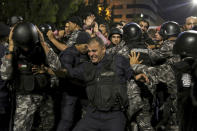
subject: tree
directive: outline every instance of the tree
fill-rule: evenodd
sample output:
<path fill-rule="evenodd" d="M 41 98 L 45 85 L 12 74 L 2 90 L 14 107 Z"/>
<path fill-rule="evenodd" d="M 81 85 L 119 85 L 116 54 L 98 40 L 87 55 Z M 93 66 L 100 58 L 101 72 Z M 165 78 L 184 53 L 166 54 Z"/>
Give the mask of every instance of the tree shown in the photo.
<path fill-rule="evenodd" d="M 58 9 L 58 5 L 53 1 L 55 0 L 5 0 L 4 2 L 4 6 L 2 7 L 4 19 L 6 19 L 10 18 L 10 17 L 15 15 L 16 16 L 21 16 L 27 21 L 33 22 L 33 23 L 37 24 L 46 23 L 44 22 L 49 22 L 53 23 L 56 22 L 56 16 Z"/>
<path fill-rule="evenodd" d="M 78 10 L 80 5 L 84 3 L 82 2 L 85 0 L 57 0 L 57 2 L 59 9 L 56 15 L 57 21 L 57 22 L 55 23 L 60 24 L 67 19 L 70 15 L 74 13 Z"/>

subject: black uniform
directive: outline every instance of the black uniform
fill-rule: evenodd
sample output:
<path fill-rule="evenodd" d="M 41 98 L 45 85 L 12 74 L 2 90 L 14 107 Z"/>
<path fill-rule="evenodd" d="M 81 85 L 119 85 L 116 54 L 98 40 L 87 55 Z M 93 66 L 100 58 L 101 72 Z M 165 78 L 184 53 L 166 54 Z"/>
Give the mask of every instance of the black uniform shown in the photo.
<path fill-rule="evenodd" d="M 76 108 L 81 106 L 82 103 L 83 106 L 87 105 L 86 104 L 86 100 L 84 99 L 88 98 L 86 96 L 85 89 L 81 87 L 82 85 L 77 84 L 73 82 L 68 81 L 64 79 L 65 80 L 60 80 L 60 85 L 63 86 L 63 92 L 61 106 L 61 119 L 58 125 L 58 127 L 57 131 L 70 131 L 72 128 L 75 122 L 73 122 L 79 120 L 79 119 L 81 115 L 80 110 L 76 110 Z M 76 48 L 77 47 L 73 46 L 67 49 L 60 54 L 60 60 L 64 68 L 70 68 L 75 67 L 83 62 L 88 60 L 88 56 L 86 55 L 81 54 Z M 81 104 L 78 103 L 80 99 Z"/>
<path fill-rule="evenodd" d="M 87 63 L 87 62 L 76 68 L 67 68 L 69 75 L 73 78 L 77 78 L 86 82 L 87 85 L 86 90 L 88 96 L 89 104 L 87 109 L 87 113 L 74 129 L 74 131 L 79 131 L 84 130 L 91 131 L 95 131 L 99 130 L 104 131 L 124 131 L 126 124 L 126 119 L 123 112 L 122 113 L 122 108 L 128 106 L 127 92 L 127 88 L 126 86 L 127 80 L 133 79 L 134 72 L 130 67 L 129 62 L 124 57 L 120 56 L 105 55 L 103 59 L 97 64 Z"/>
<path fill-rule="evenodd" d="M 179 71 L 175 70 L 178 73 L 176 73 L 178 89 L 177 92 L 178 90 L 177 108 L 178 112 L 177 114 L 179 122 L 179 130 L 182 131 L 196 131 L 197 129 L 196 123 L 197 119 L 197 105 L 194 105 L 192 102 L 192 95 L 197 96 L 196 89 L 197 85 L 196 84 L 197 79 L 193 76 L 191 72 L 185 73 L 183 73 Z"/>

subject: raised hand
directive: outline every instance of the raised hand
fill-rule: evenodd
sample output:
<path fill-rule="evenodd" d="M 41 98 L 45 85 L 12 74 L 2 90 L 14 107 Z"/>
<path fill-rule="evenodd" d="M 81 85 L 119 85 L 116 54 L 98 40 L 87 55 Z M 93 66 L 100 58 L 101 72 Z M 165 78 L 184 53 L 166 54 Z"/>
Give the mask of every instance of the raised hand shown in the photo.
<path fill-rule="evenodd" d="M 139 61 L 140 53 L 135 54 L 137 53 L 132 51 L 131 51 L 129 56 L 130 60 L 130 65 L 135 64 L 140 64 L 144 61 L 143 60 Z"/>

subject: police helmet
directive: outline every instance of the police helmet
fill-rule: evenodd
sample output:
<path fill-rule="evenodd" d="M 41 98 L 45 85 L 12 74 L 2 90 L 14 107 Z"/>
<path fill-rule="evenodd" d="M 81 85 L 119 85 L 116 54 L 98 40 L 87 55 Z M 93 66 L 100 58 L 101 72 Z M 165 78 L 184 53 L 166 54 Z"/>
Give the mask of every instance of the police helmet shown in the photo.
<path fill-rule="evenodd" d="M 126 24 L 123 28 L 123 40 L 128 41 L 137 41 L 141 39 L 142 35 L 142 31 L 140 27 L 137 23 L 130 23 Z"/>
<path fill-rule="evenodd" d="M 52 30 L 52 26 L 48 24 L 41 24 L 39 27 L 40 31 L 45 34 L 50 30 Z"/>
<path fill-rule="evenodd" d="M 112 36 L 112 35 L 117 34 L 119 34 L 121 37 L 122 39 L 122 34 L 123 36 L 122 30 L 121 30 L 118 28 L 112 28 L 110 31 L 110 33 L 108 39 L 110 40 Z"/>
<path fill-rule="evenodd" d="M 31 24 L 33 23 L 25 22 L 21 22 L 23 23 L 18 23 L 15 27 L 13 31 L 13 40 L 16 46 L 19 47 L 23 47 L 28 48 L 35 47 L 33 46 L 39 42 L 39 36 L 36 28 L 35 25 Z"/>
<path fill-rule="evenodd" d="M 182 34 L 179 34 L 176 40 L 175 44 L 173 48 L 173 53 L 176 54 L 177 54 L 183 57 L 190 57 L 197 58 L 197 31 L 189 30 L 191 31 L 187 31 L 180 33 Z"/>
<path fill-rule="evenodd" d="M 11 26 L 12 26 L 18 23 L 19 22 L 23 21 L 23 17 L 21 16 L 13 16 L 8 20 L 8 24 Z"/>
<path fill-rule="evenodd" d="M 178 23 L 173 21 L 169 21 L 164 23 L 161 25 L 161 28 L 159 33 L 164 39 L 168 39 L 170 37 L 176 36 L 174 37 L 178 36 L 178 35 L 181 31 Z"/>

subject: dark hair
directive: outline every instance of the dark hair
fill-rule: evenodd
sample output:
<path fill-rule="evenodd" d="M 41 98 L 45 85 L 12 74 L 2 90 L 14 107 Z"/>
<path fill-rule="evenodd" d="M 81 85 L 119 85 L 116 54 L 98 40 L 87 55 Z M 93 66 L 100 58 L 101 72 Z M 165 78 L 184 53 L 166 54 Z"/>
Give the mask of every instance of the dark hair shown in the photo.
<path fill-rule="evenodd" d="M 141 21 L 142 22 L 147 23 L 148 27 L 146 28 L 148 29 L 150 25 L 148 21 L 144 19 L 140 20 L 138 23 L 139 25 Z"/>
<path fill-rule="evenodd" d="M 88 44 L 92 44 L 92 42 L 97 42 L 99 45 L 100 46 L 102 47 L 106 45 L 104 44 L 103 40 L 99 37 L 92 37 L 88 42 Z"/>
<path fill-rule="evenodd" d="M 82 24 L 82 19 L 78 16 L 73 16 L 69 18 L 68 21 L 69 22 L 75 23 L 76 24 L 81 27 L 82 27 L 83 23 Z"/>
<path fill-rule="evenodd" d="M 89 16 L 94 15 L 94 13 L 92 12 L 87 12 L 82 15 L 82 19 L 84 20 Z"/>
<path fill-rule="evenodd" d="M 111 28 L 116 28 L 118 25 L 123 26 L 123 24 L 119 22 L 114 22 L 116 23 L 112 23 Z"/>

